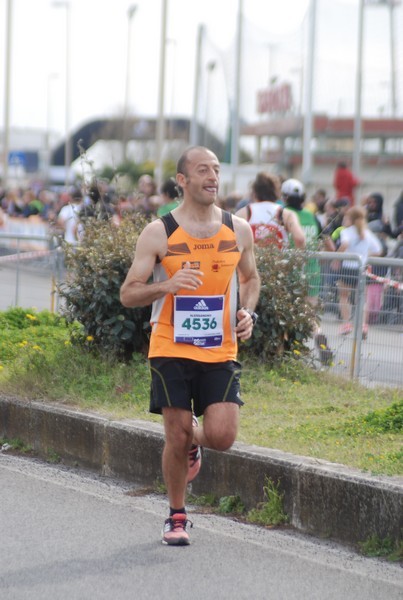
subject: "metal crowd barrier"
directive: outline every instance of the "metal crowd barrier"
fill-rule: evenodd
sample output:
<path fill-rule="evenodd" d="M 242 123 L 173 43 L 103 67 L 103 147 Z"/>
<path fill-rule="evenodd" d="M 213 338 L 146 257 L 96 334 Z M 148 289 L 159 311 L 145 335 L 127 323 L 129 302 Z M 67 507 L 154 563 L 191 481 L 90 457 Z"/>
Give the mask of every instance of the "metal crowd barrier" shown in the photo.
<path fill-rule="evenodd" d="M 58 293 L 58 285 L 63 278 L 63 263 L 62 252 L 54 236 L 50 235 L 14 234 L 0 232 L 0 311 L 13 306 L 22 306 L 39 310 L 47 309 L 53 312 L 59 310 L 60 299 Z M 40 242 L 44 249 L 26 250 L 32 242 Z M 11 250 L 9 242 L 11 239 L 13 242 Z"/>
<path fill-rule="evenodd" d="M 320 334 L 327 336 L 311 340 L 310 344 L 315 358 L 324 368 L 352 379 L 356 379 L 367 385 L 403 386 L 403 259 L 371 257 L 364 266 L 358 255 L 343 253 L 319 252 L 308 255 L 320 262 L 320 283 L 312 293 L 318 291 L 318 300 L 317 313 L 320 320 Z M 340 284 L 342 273 L 339 263 L 346 260 L 352 260 L 357 268 L 355 280 L 351 280 L 350 285 Z M 343 318 L 341 308 L 341 286 L 349 290 L 350 319 Z"/>

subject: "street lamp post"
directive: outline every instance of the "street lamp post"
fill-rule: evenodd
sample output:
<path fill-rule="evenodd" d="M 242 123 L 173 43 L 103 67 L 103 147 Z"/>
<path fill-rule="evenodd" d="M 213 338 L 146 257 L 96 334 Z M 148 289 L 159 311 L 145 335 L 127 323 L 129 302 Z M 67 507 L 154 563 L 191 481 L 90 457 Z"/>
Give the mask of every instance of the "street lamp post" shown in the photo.
<path fill-rule="evenodd" d="M 7 16 L 6 39 L 6 61 L 5 84 L 4 118 L 3 158 L 3 178 L 4 186 L 6 186 L 8 181 L 8 162 L 9 146 L 10 124 L 10 88 L 11 70 L 12 22 L 12 0 L 8 0 L 7 5 Z"/>
<path fill-rule="evenodd" d="M 198 28 L 196 57 L 195 74 L 195 79 L 193 105 L 192 117 L 190 127 L 189 139 L 190 145 L 197 145 L 198 141 L 198 123 L 199 101 L 199 96 L 201 68 L 202 46 L 205 35 L 205 26 L 201 23 Z"/>
<path fill-rule="evenodd" d="M 303 153 L 302 176 L 303 182 L 307 184 L 311 183 L 312 175 L 312 148 L 313 126 L 313 96 L 314 78 L 316 31 L 317 0 L 311 0 L 310 10 L 309 43 L 306 78 L 305 99 L 304 128 L 303 126 Z"/>
<path fill-rule="evenodd" d="M 362 73 L 363 51 L 364 8 L 367 6 L 380 6 L 385 5 L 389 7 L 390 11 L 390 18 L 391 60 L 391 97 L 392 116 L 396 116 L 397 110 L 396 85 L 395 51 L 394 48 L 394 15 L 393 11 L 396 5 L 400 4 L 400 0 L 360 0 L 359 9 L 358 55 L 356 81 L 356 106 L 355 111 L 354 134 L 353 167 L 355 174 L 359 177 L 360 173 L 361 159 L 362 118 L 361 114 L 362 108 Z"/>
<path fill-rule="evenodd" d="M 127 12 L 128 19 L 127 40 L 126 74 L 125 83 L 125 92 L 124 111 L 122 129 L 123 155 L 124 160 L 127 161 L 128 156 L 127 156 L 128 134 L 127 136 L 128 121 L 130 97 L 130 83 L 131 59 L 130 61 L 131 53 L 131 25 L 132 19 L 137 10 L 137 5 L 131 5 Z"/>
<path fill-rule="evenodd" d="M 240 107 L 241 85 L 242 65 L 241 67 L 242 51 L 243 23 L 243 0 L 238 0 L 237 32 L 236 53 L 235 78 L 234 101 L 233 105 L 232 118 L 231 156 L 232 178 L 232 186 L 234 190 L 236 186 L 236 174 L 239 164 L 239 149 L 240 127 Z"/>
<path fill-rule="evenodd" d="M 71 29 L 70 18 L 70 2 L 66 1 L 54 1 L 52 5 L 56 8 L 64 8 L 66 12 L 65 49 L 65 100 L 65 182 L 65 186 L 67 187 L 69 180 L 69 174 L 73 156 L 70 119 L 71 107 L 71 91 L 70 68 L 70 33 Z"/>
<path fill-rule="evenodd" d="M 163 178 L 163 151 L 165 127 L 164 101 L 165 91 L 165 72 L 166 50 L 167 38 L 166 34 L 167 26 L 167 20 L 168 0 L 162 0 L 161 36 L 160 43 L 160 55 L 159 78 L 158 107 L 158 116 L 156 126 L 156 142 L 155 165 L 155 178 L 158 188 L 161 186 Z"/>
<path fill-rule="evenodd" d="M 208 145 L 208 128 L 209 106 L 210 97 L 211 79 L 211 75 L 214 70 L 216 66 L 216 62 L 212 60 L 207 63 L 206 69 L 207 68 L 206 96 L 205 103 L 205 115 L 204 124 L 203 141 L 203 145 L 206 146 Z"/>
<path fill-rule="evenodd" d="M 58 77 L 58 73 L 49 73 L 47 79 L 47 89 L 46 112 L 46 163 L 47 175 L 49 179 L 50 168 L 51 152 L 50 148 L 51 146 L 51 104 L 52 106 L 51 97 L 51 85 Z"/>
<path fill-rule="evenodd" d="M 391 109 L 392 117 L 397 118 L 398 104 L 397 100 L 396 71 L 395 38 L 395 19 L 394 10 L 397 4 L 396 0 L 389 0 L 390 20 L 390 46 L 391 68 Z"/>

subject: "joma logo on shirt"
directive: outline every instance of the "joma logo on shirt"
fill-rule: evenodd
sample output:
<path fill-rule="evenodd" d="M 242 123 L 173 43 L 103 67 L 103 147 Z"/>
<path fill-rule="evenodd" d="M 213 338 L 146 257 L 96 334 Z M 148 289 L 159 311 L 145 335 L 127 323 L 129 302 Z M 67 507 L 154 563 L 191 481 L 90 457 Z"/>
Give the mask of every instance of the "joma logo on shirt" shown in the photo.
<path fill-rule="evenodd" d="M 201 250 L 210 249 L 214 249 L 214 244 L 194 244 L 193 249 L 194 250 Z"/>

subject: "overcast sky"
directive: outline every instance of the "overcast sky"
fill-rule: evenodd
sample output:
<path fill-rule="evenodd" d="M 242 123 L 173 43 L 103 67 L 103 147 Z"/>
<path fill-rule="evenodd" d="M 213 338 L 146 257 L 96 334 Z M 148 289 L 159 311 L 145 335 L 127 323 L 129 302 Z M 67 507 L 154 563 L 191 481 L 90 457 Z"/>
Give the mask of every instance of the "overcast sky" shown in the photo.
<path fill-rule="evenodd" d="M 124 103 L 128 30 L 127 12 L 130 5 L 137 4 L 137 9 L 131 21 L 130 85 L 129 102 L 132 114 L 149 116 L 157 114 L 162 0 L 69 0 L 71 20 L 70 53 L 71 88 L 71 127 L 76 127 L 96 117 L 122 115 Z M 168 0 L 165 113 L 186 116 L 192 115 L 197 30 L 200 23 L 205 23 L 207 35 L 203 56 L 203 78 L 201 118 L 207 118 L 214 129 L 225 128 L 229 101 L 233 95 L 234 67 L 234 49 L 238 0 Z M 62 134 L 65 126 L 65 30 L 66 8 L 54 6 L 54 0 L 13 0 L 11 96 L 11 127 L 48 127 Z M 244 0 L 244 53 L 241 111 L 248 121 L 257 121 L 256 92 L 267 85 L 270 75 L 292 83 L 295 105 L 301 104 L 301 76 L 305 67 L 308 0 Z M 354 109 L 355 66 L 357 58 L 358 0 L 318 0 L 316 74 L 314 110 L 350 116 Z M 389 11 L 384 6 L 366 9 L 365 24 L 363 108 L 368 116 L 389 112 L 391 104 L 390 81 Z M 4 91 L 6 6 L 8 0 L 0 0 L 1 45 L 0 89 Z M 400 34 L 396 38 L 397 73 L 403 78 L 403 48 Z M 396 9 L 397 32 L 403 32 L 403 6 Z M 401 79 L 397 86 L 400 116 L 402 115 L 403 89 Z M 214 70 L 208 75 L 207 62 L 214 63 Z M 0 111 L 4 113 L 4 94 L 0 98 Z"/>

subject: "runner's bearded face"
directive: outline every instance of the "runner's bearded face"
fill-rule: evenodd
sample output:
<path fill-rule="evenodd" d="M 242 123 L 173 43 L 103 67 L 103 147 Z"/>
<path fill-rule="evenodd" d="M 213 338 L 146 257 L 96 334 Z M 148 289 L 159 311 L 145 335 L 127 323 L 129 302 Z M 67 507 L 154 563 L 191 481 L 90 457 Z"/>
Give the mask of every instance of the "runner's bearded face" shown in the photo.
<path fill-rule="evenodd" d="M 217 199 L 219 183 L 219 163 L 215 160 L 211 159 L 194 165 L 190 164 L 185 180 L 185 185 L 183 186 L 189 196 L 197 203 L 206 206 L 208 206 L 215 203 Z"/>

